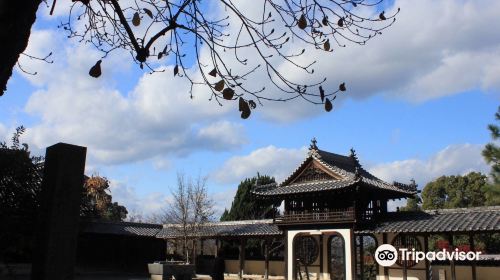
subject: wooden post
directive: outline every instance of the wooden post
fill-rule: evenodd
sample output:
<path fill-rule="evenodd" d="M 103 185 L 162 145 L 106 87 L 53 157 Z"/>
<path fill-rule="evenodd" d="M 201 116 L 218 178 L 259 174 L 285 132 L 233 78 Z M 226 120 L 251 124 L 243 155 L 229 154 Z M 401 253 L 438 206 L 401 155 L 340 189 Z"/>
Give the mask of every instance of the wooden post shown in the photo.
<path fill-rule="evenodd" d="M 402 261 L 403 267 L 403 280 L 407 280 L 407 262 L 408 260 L 404 261 Z M 403 233 L 402 235 L 402 244 L 407 244 L 406 239 L 406 237 Z"/>
<path fill-rule="evenodd" d="M 216 238 L 215 241 L 215 246 L 216 244 L 215 249 L 215 257 L 219 256 L 219 253 L 220 243 L 218 238 Z"/>
<path fill-rule="evenodd" d="M 455 262 L 452 258 L 452 260 L 450 260 L 451 278 L 451 280 L 456 280 L 456 273 Z M 448 237 L 450 238 L 448 238 L 450 246 L 451 247 L 450 250 L 454 250 L 454 243 L 453 234 L 449 234 Z"/>
<path fill-rule="evenodd" d="M 475 247 L 473 235 L 471 232 L 469 235 L 469 241 L 470 251 L 475 252 Z M 477 279 L 476 266 L 476 260 L 472 261 L 472 280 L 476 280 Z"/>
<path fill-rule="evenodd" d="M 197 241 L 196 239 L 192 239 L 192 264 L 196 266 L 197 262 Z"/>
<path fill-rule="evenodd" d="M 364 242 L 363 237 L 362 235 L 358 235 L 357 238 L 359 238 L 359 253 L 360 275 L 360 279 L 363 280 L 364 278 Z"/>
<path fill-rule="evenodd" d="M 202 239 L 200 239 L 200 255 L 203 256 L 204 254 L 204 240 Z"/>
<path fill-rule="evenodd" d="M 389 279 L 389 268 L 387 267 L 383 267 L 384 279 L 387 280 Z M 388 244 L 388 240 L 387 233 L 383 233 L 383 244 Z"/>
<path fill-rule="evenodd" d="M 37 233 L 33 259 L 31 279 L 36 280 L 59 280 L 74 279 L 74 272 L 79 226 L 79 217 L 82 191 L 83 189 L 86 148 L 62 143 L 59 143 L 47 148 L 46 152 L 42 185 L 40 214 L 36 229 Z"/>
<path fill-rule="evenodd" d="M 269 279 L 269 244 L 269 240 L 266 239 L 264 244 L 265 264 L 265 270 L 264 279 Z"/>
<path fill-rule="evenodd" d="M 324 237 L 322 233 L 319 237 L 319 245 L 320 263 L 320 271 L 319 280 L 323 280 L 324 264 L 323 265 L 324 259 L 324 255 L 323 257 L 324 252 L 323 245 L 324 241 Z"/>
<path fill-rule="evenodd" d="M 241 240 L 240 238 L 239 251 L 239 271 L 238 276 L 240 280 L 243 279 L 244 272 L 245 254 L 245 248 L 246 240 L 242 238 Z"/>
<path fill-rule="evenodd" d="M 165 239 L 165 255 L 166 261 L 168 261 L 168 257 L 167 257 L 169 253 L 169 244 L 168 239 Z"/>
<path fill-rule="evenodd" d="M 288 270 L 289 272 L 288 265 L 289 265 L 288 254 L 292 252 L 291 247 L 289 252 L 288 239 L 288 232 L 285 230 L 283 230 L 284 248 L 284 260 L 285 258 L 284 272 L 285 280 L 293 280 L 293 279 L 295 276 L 292 277 L 292 279 L 288 279 Z"/>
<path fill-rule="evenodd" d="M 430 263 L 428 259 L 426 257 L 425 260 L 425 270 L 426 270 L 425 274 L 426 280 L 430 280 Z M 424 237 L 424 251 L 426 254 L 429 250 L 428 239 L 428 234 L 425 234 Z"/>

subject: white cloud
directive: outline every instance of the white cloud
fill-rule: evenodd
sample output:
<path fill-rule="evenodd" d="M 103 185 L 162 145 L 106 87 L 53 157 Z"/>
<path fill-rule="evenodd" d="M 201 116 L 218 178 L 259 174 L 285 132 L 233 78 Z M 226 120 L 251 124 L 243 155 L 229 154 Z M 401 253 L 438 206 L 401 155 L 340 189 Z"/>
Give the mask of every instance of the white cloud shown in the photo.
<path fill-rule="evenodd" d="M 292 172 L 305 157 L 306 153 L 306 148 L 294 149 L 279 148 L 271 145 L 266 147 L 260 148 L 253 151 L 248 155 L 232 157 L 225 162 L 222 167 L 212 174 L 211 177 L 218 182 L 223 183 L 238 183 L 244 178 L 256 176 L 257 172 L 264 175 L 274 176 L 277 181 L 281 181 Z"/>
<path fill-rule="evenodd" d="M 114 85 L 112 78 L 123 73 L 128 66 L 118 54 L 108 57 L 103 63 L 103 74 L 98 80 L 88 76 L 88 69 L 101 55 L 87 46 L 76 46 L 68 45 L 64 47 L 52 45 L 57 59 L 54 64 L 41 66 L 28 61 L 33 68 L 44 66 L 39 75 L 29 78 L 31 82 L 42 88 L 31 96 L 26 106 L 26 112 L 40 117 L 40 122 L 27 130 L 26 139 L 38 148 L 62 141 L 89 147 L 90 162 L 95 161 L 102 163 L 117 163 L 141 160 L 168 154 L 183 155 L 201 149 L 218 151 L 238 148 L 246 142 L 246 135 L 242 125 L 220 120 L 235 108 L 227 106 L 220 107 L 207 101 L 209 94 L 198 86 L 193 92 L 194 99 L 189 99 L 189 82 L 185 79 L 171 77 L 172 67 L 166 67 L 166 73 L 144 74 L 129 94 L 121 93 Z M 34 31 L 30 43 L 31 49 L 57 40 L 58 34 L 54 32 Z"/>
<path fill-rule="evenodd" d="M 167 206 L 170 201 L 170 197 L 164 193 L 160 193 L 156 192 L 143 195 L 139 195 L 135 190 L 135 188 L 130 186 L 124 182 L 114 180 L 110 180 L 110 190 L 112 197 L 113 201 L 125 206 L 130 214 L 139 214 L 146 217 L 152 214 L 157 214 L 161 212 Z"/>
<path fill-rule="evenodd" d="M 317 61 L 313 77 L 285 63 L 278 62 L 278 68 L 292 80 L 307 83 L 327 76 L 326 89 L 336 89 L 339 83 L 345 81 L 348 88 L 346 94 L 339 97 L 334 107 L 338 106 L 347 98 L 360 99 L 379 94 L 392 98 L 404 99 L 413 102 L 424 102 L 429 100 L 473 90 L 479 90 L 498 94 L 500 90 L 500 83 L 497 78 L 500 73 L 500 29 L 494 27 L 500 26 L 500 2 L 492 0 L 484 1 L 465 0 L 461 1 L 446 0 L 440 1 L 425 0 L 419 1 L 397 0 L 387 13 L 391 14 L 398 7 L 402 7 L 396 23 L 380 36 L 369 41 L 365 47 L 347 43 L 347 48 L 337 48 L 331 53 L 325 53 L 300 44 L 298 40 L 284 47 L 295 50 L 306 48 L 306 55 L 296 60 L 304 63 Z M 264 118 L 276 121 L 287 122 L 316 115 L 324 112 L 321 107 L 310 105 L 303 101 L 284 102 L 264 102 L 265 106 L 259 110 Z M 278 92 L 271 84 L 266 83 L 266 95 L 279 96 Z M 266 75 L 259 73 L 252 78 L 256 81 L 265 81 Z M 250 50 L 240 55 L 244 57 L 255 57 Z"/>
<path fill-rule="evenodd" d="M 481 152 L 484 146 L 483 145 L 463 144 L 451 145 L 438 152 L 427 159 L 420 159 L 416 158 L 378 164 L 368 168 L 371 173 L 380 178 L 389 182 L 396 181 L 408 183 L 410 179 L 414 178 L 420 187 L 424 187 L 425 184 L 442 175 L 463 175 L 473 171 L 478 171 L 487 174 L 489 171 L 489 167 L 484 161 L 482 157 Z"/>
<path fill-rule="evenodd" d="M 371 40 L 364 46 L 347 43 L 348 48 L 335 48 L 333 53 L 326 53 L 302 45 L 299 40 L 293 40 L 282 49 L 286 51 L 295 51 L 306 48 L 306 54 L 294 60 L 307 64 L 316 60 L 315 76 L 308 75 L 275 56 L 271 59 L 280 70 L 294 81 L 308 83 L 327 77 L 326 89 L 335 89 L 341 81 L 347 82 L 348 92 L 336 99 L 341 103 L 333 105 L 337 107 L 347 98 L 361 99 L 377 94 L 383 94 L 388 97 L 405 99 L 414 102 L 420 102 L 477 89 L 498 94 L 500 87 L 499 77 L 500 71 L 500 29 L 494 27 L 500 26 L 500 2 L 493 0 L 478 1 L 468 0 L 419 1 L 403 0 L 396 0 L 393 6 L 387 10 L 387 14 L 392 14 L 397 7 L 402 8 L 395 24 L 385 31 L 383 35 Z M 259 115 L 273 121 L 287 122 L 316 115 L 324 112 L 321 107 L 311 105 L 304 101 L 280 102 L 264 102 L 264 107 L 258 109 L 252 115 Z M 171 95 L 159 96 L 155 82 L 136 88 L 140 91 L 154 90 L 155 98 L 145 93 L 145 100 L 137 99 L 137 104 L 145 115 L 158 121 L 162 118 L 171 115 L 161 111 L 161 107 L 175 115 L 179 111 L 175 108 L 165 107 L 165 99 L 172 100 Z M 266 86 L 265 96 L 269 97 L 284 96 L 269 82 L 264 68 L 248 77 L 247 86 L 256 90 Z M 260 12 L 263 6 L 251 1 L 241 1 L 236 3 L 251 18 L 260 18 Z M 249 69 L 261 63 L 253 47 L 239 51 L 239 57 L 249 59 L 248 64 Z M 207 16 L 217 18 L 228 16 L 224 6 L 218 2 L 207 7 Z M 236 73 L 244 73 L 247 68 L 238 63 L 231 54 L 223 56 L 227 65 Z M 195 110 L 222 110 L 213 104 L 206 102 L 207 97 L 198 96 L 204 106 L 197 106 Z M 187 86 L 177 78 L 169 87 L 187 92 Z M 228 33 L 237 34 L 239 24 L 231 17 Z M 34 34 L 43 42 L 62 45 L 61 42 L 49 42 L 45 34 Z M 207 48 L 202 48 L 201 59 L 205 64 L 209 62 Z M 59 5 L 56 10 L 57 15 L 66 11 L 65 5 Z M 236 36 L 229 36 L 226 43 L 234 42 Z M 274 24 L 279 30 L 283 24 L 277 20 Z M 88 63 L 83 66 L 82 73 L 87 73 Z M 378 13 L 374 10 L 364 10 L 363 13 Z M 41 55 L 48 53 L 46 49 L 36 54 Z M 236 105 L 223 102 L 228 108 Z M 177 95 L 185 101 L 186 95 Z M 178 110 L 186 110 L 185 106 L 180 106 Z M 118 69 L 114 63 L 107 63 Z"/>

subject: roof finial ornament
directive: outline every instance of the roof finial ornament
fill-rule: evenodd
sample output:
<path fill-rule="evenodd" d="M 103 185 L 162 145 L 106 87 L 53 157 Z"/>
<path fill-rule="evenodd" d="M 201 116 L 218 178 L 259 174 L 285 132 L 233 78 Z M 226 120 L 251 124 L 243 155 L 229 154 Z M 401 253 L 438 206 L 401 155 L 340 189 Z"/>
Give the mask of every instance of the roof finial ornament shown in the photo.
<path fill-rule="evenodd" d="M 311 144 L 310 145 L 309 150 L 318 150 L 317 143 L 317 141 L 315 137 L 314 136 L 311 140 Z"/>
<path fill-rule="evenodd" d="M 309 148 L 308 156 L 313 156 L 317 158 L 319 158 L 321 157 L 318 151 L 320 151 L 319 150 L 317 146 L 317 141 L 315 137 L 314 136 L 311 140 L 311 142 Z"/>
<path fill-rule="evenodd" d="M 357 166 L 360 166 L 359 160 L 353 147 L 352 149 L 351 147 L 350 152 L 350 156 L 353 160 Z"/>

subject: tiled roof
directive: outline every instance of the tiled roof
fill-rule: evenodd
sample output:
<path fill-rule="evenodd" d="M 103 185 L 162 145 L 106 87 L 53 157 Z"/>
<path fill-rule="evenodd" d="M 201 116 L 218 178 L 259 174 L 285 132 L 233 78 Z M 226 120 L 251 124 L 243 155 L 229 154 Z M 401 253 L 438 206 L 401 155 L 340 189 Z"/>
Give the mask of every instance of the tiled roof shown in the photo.
<path fill-rule="evenodd" d="M 370 228 L 355 231 L 355 233 L 381 233 L 385 232 L 400 233 L 415 233 L 474 232 L 500 232 L 500 206 L 493 207 L 483 207 L 425 211 L 419 212 L 396 212 L 388 213 L 384 220 L 378 224 Z M 211 238 L 220 237 L 251 237 L 280 236 L 283 232 L 270 220 L 247 220 L 243 221 L 219 222 L 205 224 L 198 232 L 194 231 L 192 236 Z M 122 222 L 87 222 L 82 227 L 82 232 L 89 233 L 155 237 L 160 238 L 177 238 L 182 236 L 180 231 L 175 229 L 180 226 L 169 224 L 165 225 Z"/>
<path fill-rule="evenodd" d="M 428 233 L 451 232 L 461 232 L 500 231 L 500 206 L 494 206 L 492 207 L 460 208 L 458 209 L 433 210 L 417 212 L 401 212 L 391 213 L 380 223 L 373 228 L 360 231 L 361 232 L 371 232 L 376 233 L 389 232 Z"/>
<path fill-rule="evenodd" d="M 357 181 L 349 179 L 344 180 L 333 180 L 319 181 L 291 184 L 285 187 L 276 187 L 276 184 L 271 184 L 267 185 L 254 189 L 253 193 L 257 195 L 271 196 L 285 194 L 302 193 L 332 190 L 347 187 L 355 184 Z"/>
<path fill-rule="evenodd" d="M 153 237 L 157 235 L 160 231 L 162 229 L 162 225 L 156 224 L 141 223 L 125 222 L 113 222 L 94 221 L 90 222 L 83 222 L 81 226 L 81 233 L 91 233 L 106 234 L 119 235 L 136 236 Z"/>
<path fill-rule="evenodd" d="M 310 150 L 306 158 L 294 172 L 280 184 L 272 184 L 256 187 L 252 192 L 257 195 L 264 196 L 272 196 L 322 191 L 326 191 L 350 187 L 358 183 L 367 187 L 386 190 L 398 194 L 402 197 L 412 195 L 416 193 L 416 185 L 409 185 L 398 183 L 391 184 L 383 181 L 362 168 L 355 156 L 345 156 L 320 150 L 316 148 Z M 314 160 L 330 171 L 341 176 L 341 180 L 321 180 L 306 182 L 302 182 L 298 184 L 291 182 L 305 166 Z"/>
<path fill-rule="evenodd" d="M 229 237 L 252 236 L 274 236 L 283 234 L 273 223 L 272 220 L 246 220 L 244 221 L 218 222 L 204 224 L 198 231 L 199 232 L 193 231 L 193 236 L 204 237 Z M 158 238 L 174 238 L 182 236 L 178 225 L 167 224 L 163 226 L 163 228 L 157 235 Z"/>

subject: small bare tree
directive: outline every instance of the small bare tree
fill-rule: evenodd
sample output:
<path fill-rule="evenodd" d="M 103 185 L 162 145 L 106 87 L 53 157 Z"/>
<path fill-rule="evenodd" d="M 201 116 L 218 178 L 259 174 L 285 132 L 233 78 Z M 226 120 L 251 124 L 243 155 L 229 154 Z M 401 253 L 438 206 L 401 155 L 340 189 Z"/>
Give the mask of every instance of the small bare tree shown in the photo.
<path fill-rule="evenodd" d="M 158 220 L 164 223 L 171 224 L 171 227 L 176 231 L 178 235 L 182 237 L 182 249 L 187 262 L 189 260 L 189 252 L 188 247 L 189 241 L 195 241 L 204 224 L 212 220 L 214 213 L 214 204 L 207 191 L 206 184 L 206 177 L 199 176 L 195 179 L 190 178 L 186 178 L 184 174 L 178 172 L 177 177 L 177 184 L 176 188 L 172 190 L 172 196 L 173 200 L 163 212 Z"/>

